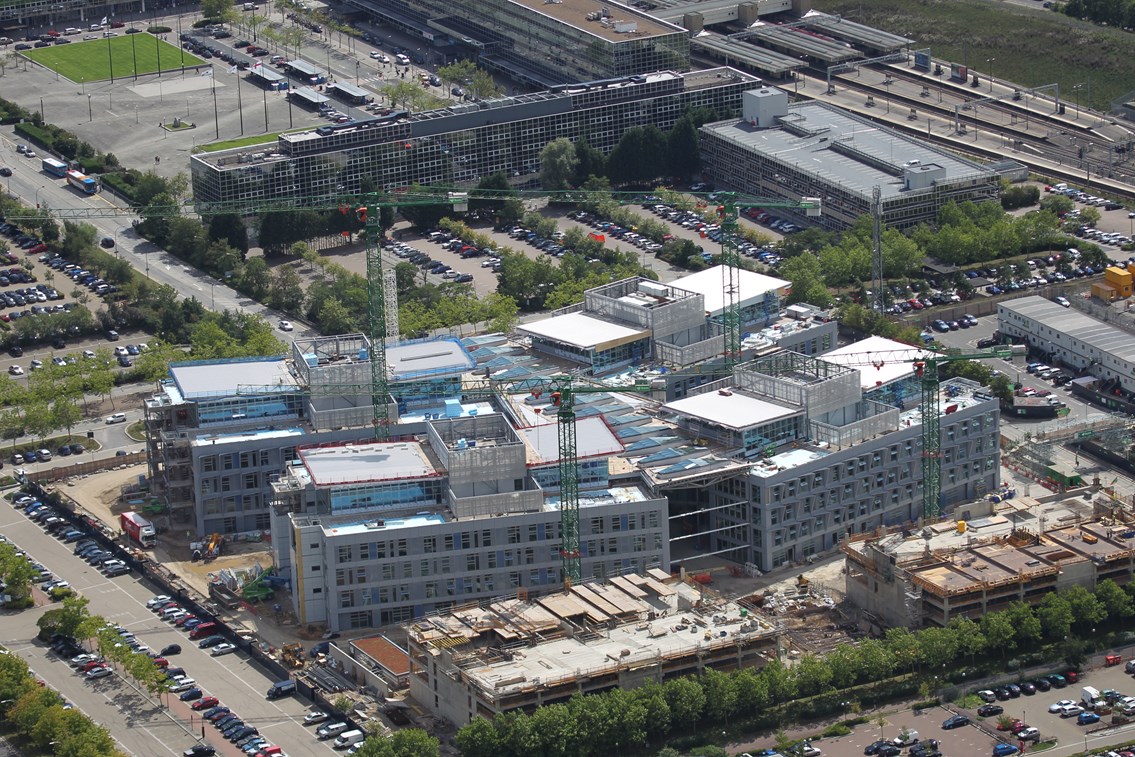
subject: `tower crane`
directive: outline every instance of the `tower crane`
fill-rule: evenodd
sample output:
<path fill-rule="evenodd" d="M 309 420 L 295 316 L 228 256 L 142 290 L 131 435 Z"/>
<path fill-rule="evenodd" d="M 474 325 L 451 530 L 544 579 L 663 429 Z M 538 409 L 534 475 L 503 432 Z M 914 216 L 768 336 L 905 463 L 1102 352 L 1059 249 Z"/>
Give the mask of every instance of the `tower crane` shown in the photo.
<path fill-rule="evenodd" d="M 921 391 L 922 423 L 922 478 L 923 518 L 938 518 L 941 510 L 941 415 L 940 366 L 954 362 L 995 358 L 1008 359 L 1012 357 L 1012 351 L 1003 349 L 975 352 L 963 352 L 959 350 L 950 350 L 945 352 L 911 350 L 872 351 L 840 356 L 839 363 L 844 366 L 880 369 L 887 364 L 906 363 L 913 364 Z"/>
<path fill-rule="evenodd" d="M 198 216 L 337 209 L 344 214 L 352 212 L 367 230 L 368 330 L 370 346 L 371 385 L 365 389 L 372 399 L 374 433 L 377 439 L 388 438 L 390 430 L 389 405 L 389 376 L 386 358 L 387 314 L 380 241 L 382 229 L 379 222 L 381 209 L 445 204 L 458 211 L 466 210 L 470 199 L 498 200 L 550 197 L 546 192 L 471 189 L 466 191 L 430 187 L 407 192 L 215 202 L 192 202 L 145 208 L 148 217 L 168 217 L 190 213 Z M 487 378 L 481 383 L 463 383 L 463 392 L 547 391 L 557 407 L 563 572 L 565 582 L 581 580 L 579 525 L 579 481 L 574 404 L 576 394 L 618 391 L 649 391 L 649 387 L 613 388 L 579 385 L 579 380 L 570 376 L 556 376 L 545 379 L 497 382 Z M 809 217 L 821 214 L 819 198 L 804 198 L 799 201 L 749 196 L 734 192 L 712 193 L 722 232 L 724 371 L 730 371 L 741 354 L 740 252 L 736 242 L 739 208 L 802 208 Z M 130 217 L 138 214 L 135 208 L 100 205 L 49 210 L 52 217 L 71 220 Z M 613 200 L 620 204 L 642 203 L 642 193 L 570 191 L 552 197 L 573 202 Z M 43 216 L 9 214 L 8 221 L 37 220 Z"/>

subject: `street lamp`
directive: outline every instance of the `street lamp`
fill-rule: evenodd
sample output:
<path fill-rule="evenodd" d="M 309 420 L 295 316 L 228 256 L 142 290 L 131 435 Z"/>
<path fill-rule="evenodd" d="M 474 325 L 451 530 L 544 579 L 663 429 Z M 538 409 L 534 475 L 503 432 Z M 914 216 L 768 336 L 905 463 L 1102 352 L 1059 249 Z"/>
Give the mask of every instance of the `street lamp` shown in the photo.
<path fill-rule="evenodd" d="M 38 196 L 39 198 L 39 192 L 44 189 L 46 185 L 42 185 L 36 190 L 35 197 L 35 205 L 37 209 L 40 207 L 39 201 Z"/>
<path fill-rule="evenodd" d="M 1073 85 L 1072 90 L 1074 94 L 1076 107 L 1076 118 L 1078 121 L 1080 108 L 1079 103 L 1079 97 L 1078 92 L 1082 89 L 1083 85 L 1082 83 Z"/>
<path fill-rule="evenodd" d="M 92 94 L 87 94 L 88 100 L 89 122 L 93 122 L 92 98 Z"/>
<path fill-rule="evenodd" d="M 996 61 L 996 57 L 991 57 L 986 59 L 986 63 L 989 64 L 989 70 L 990 90 L 991 94 L 993 91 L 993 68 L 992 64 Z"/>

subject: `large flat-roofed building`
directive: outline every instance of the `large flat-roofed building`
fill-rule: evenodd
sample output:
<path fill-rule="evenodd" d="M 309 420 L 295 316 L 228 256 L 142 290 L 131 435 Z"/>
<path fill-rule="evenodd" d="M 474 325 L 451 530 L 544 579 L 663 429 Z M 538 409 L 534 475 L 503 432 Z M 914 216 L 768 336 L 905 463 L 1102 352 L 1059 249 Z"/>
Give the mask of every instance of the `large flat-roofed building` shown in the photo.
<path fill-rule="evenodd" d="M 585 137 L 591 146 L 608 153 L 629 127 L 655 125 L 666 131 L 689 108 L 711 108 L 722 114 L 740 113 L 742 91 L 759 85 L 759 80 L 737 70 L 725 67 L 686 73 L 670 71 L 630 76 L 615 80 L 568 85 L 551 91 L 459 105 L 412 115 L 400 112 L 369 120 L 280 135 L 274 144 L 192 155 L 191 162 L 194 198 L 204 202 L 332 195 L 361 191 L 363 176 L 383 190 L 417 185 L 464 185 L 500 171 L 517 184 L 537 179 L 541 152 L 547 143 L 561 136 L 575 141 Z"/>
<path fill-rule="evenodd" d="M 172 363 L 169 378 L 159 383 L 158 392 L 144 403 L 151 488 L 169 506 L 174 523 L 190 525 L 199 535 L 269 530 L 270 478 L 277 477 L 296 457 L 297 446 L 358 439 L 361 428 L 370 428 L 374 415 L 368 340 L 361 334 L 294 340 L 290 355 L 262 358 Z M 387 347 L 390 395 L 386 399 L 391 419 L 419 424 L 428 416 L 465 412 L 459 404 L 446 406 L 446 399 L 460 396 L 460 378 L 476 364 L 456 338 L 414 340 Z"/>
<path fill-rule="evenodd" d="M 777 628 L 753 606 L 714 598 L 702 587 L 675 580 L 665 571 L 652 570 L 613 577 L 606 582 L 587 582 L 564 591 L 536 597 L 524 596 L 502 597 L 490 603 L 468 604 L 408 625 L 410 695 L 433 714 L 461 726 L 473 719 L 567 701 L 576 695 L 618 688 L 624 690 L 712 669 L 725 670 L 759 666 L 776 652 Z"/>
<path fill-rule="evenodd" d="M 476 415 L 427 420 L 425 433 L 395 441 L 330 445 L 298 449 L 297 458 L 272 485 L 275 505 L 272 526 L 276 565 L 292 577 L 293 597 L 300 623 L 323 623 L 335 631 L 396 623 L 461 604 L 524 591 L 543 592 L 562 583 L 558 429 L 545 415 L 540 425 L 530 429 L 485 402 Z M 581 564 L 585 578 L 599 578 L 668 565 L 667 500 L 648 491 L 636 471 L 609 462 L 624 448 L 601 418 L 584 418 L 577 423 Z"/>
<path fill-rule="evenodd" d="M 917 522 L 922 518 L 922 407 L 916 403 L 904 409 L 867 398 L 859 371 L 826 359 L 781 352 L 737 366 L 732 377 L 691 389 L 690 396 L 662 405 L 662 413 L 683 432 L 710 445 L 721 445 L 729 458 L 750 463 L 738 475 L 722 476 L 707 468 L 707 496 L 692 530 L 703 535 L 706 549 L 768 571 L 836 547 L 848 534 L 873 530 L 881 525 Z M 998 402 L 972 382 L 954 378 L 940 388 L 949 401 L 942 409 L 942 504 L 947 507 L 993 491 L 999 481 Z M 657 466 L 683 462 L 673 458 L 653 464 L 638 461 L 652 481 Z"/>
<path fill-rule="evenodd" d="M 596 0 L 479 0 L 474 12 L 465 12 L 445 0 L 351 0 L 350 4 L 365 11 L 426 32 L 430 38 L 446 35 L 476 52 L 478 61 L 536 85 L 603 79 L 662 70 L 688 70 L 689 66 L 689 35 L 682 27 L 660 20 L 626 4 Z"/>
<path fill-rule="evenodd" d="M 1083 512 L 1073 512 L 1058 502 L 1042 504 L 1027 498 L 1009 500 L 999 510 L 989 501 L 976 503 L 963 521 L 935 524 L 915 534 L 859 535 L 845 542 L 847 599 L 864 614 L 863 619 L 877 626 L 944 626 L 957 617 L 979 619 L 987 613 L 1003 610 L 1016 601 L 1038 604 L 1047 594 L 1077 585 L 1093 590 L 1103 579 L 1126 585 L 1135 569 L 1135 548 L 1121 535 L 1131 528 L 1121 523 L 1103 524 Z"/>
<path fill-rule="evenodd" d="M 533 350 L 584 365 L 598 376 L 649 361 L 679 368 L 719 358 L 724 348 L 722 316 L 724 305 L 724 267 L 715 266 L 664 284 L 637 276 L 585 291 L 583 303 L 560 310 L 547 318 L 518 326 L 517 331 L 530 338 Z M 835 344 L 837 324 L 829 319 L 814 319 L 810 309 L 781 311 L 789 282 L 742 269 L 737 280 L 744 353 L 747 357 L 779 349 L 790 349 L 809 354 L 829 349 Z"/>
<path fill-rule="evenodd" d="M 1038 295 L 1005 301 L 998 305 L 998 325 L 1000 333 L 1025 340 L 1032 349 L 1049 360 L 1092 375 L 1103 381 L 1111 382 L 1113 389 L 1121 389 L 1129 395 L 1135 391 L 1135 336 L 1121 328 L 1102 322 L 1074 309 L 1065 308 Z"/>
<path fill-rule="evenodd" d="M 700 141 L 704 169 L 712 178 L 755 196 L 797 201 L 805 197 L 823 197 L 823 212 L 818 221 L 827 229 L 844 229 L 872 210 L 874 188 L 880 188 L 883 223 L 900 228 L 934 221 L 941 207 L 950 202 L 989 201 L 997 197 L 999 182 L 997 172 L 912 137 L 903 135 L 831 104 L 810 101 L 788 104 L 788 92 L 768 86 L 745 93 L 742 117 L 701 126 Z M 791 208 L 779 212 L 793 215 Z"/>

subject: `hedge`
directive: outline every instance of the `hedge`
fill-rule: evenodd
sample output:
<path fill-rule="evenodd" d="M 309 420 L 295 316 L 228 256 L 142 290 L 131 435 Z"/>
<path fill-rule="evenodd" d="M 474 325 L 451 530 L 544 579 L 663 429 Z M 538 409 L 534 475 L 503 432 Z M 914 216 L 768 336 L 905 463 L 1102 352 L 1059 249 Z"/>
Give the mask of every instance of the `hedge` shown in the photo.
<path fill-rule="evenodd" d="M 31 113 L 18 104 L 4 99 L 0 99 L 0 123 L 5 125 L 17 123 L 22 119 L 31 119 Z"/>
<path fill-rule="evenodd" d="M 154 35 L 165 34 L 169 33 L 172 31 L 171 27 L 158 25 L 159 26 L 152 26 L 147 28 L 147 32 Z"/>

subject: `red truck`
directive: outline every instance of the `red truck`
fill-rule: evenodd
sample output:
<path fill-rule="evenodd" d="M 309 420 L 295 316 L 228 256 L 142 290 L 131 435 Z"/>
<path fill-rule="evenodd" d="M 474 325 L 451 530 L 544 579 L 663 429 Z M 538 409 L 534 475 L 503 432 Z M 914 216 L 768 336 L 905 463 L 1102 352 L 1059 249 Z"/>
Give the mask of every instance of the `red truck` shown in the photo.
<path fill-rule="evenodd" d="M 122 529 L 128 536 L 144 548 L 151 548 L 155 545 L 156 533 L 153 524 L 136 512 L 130 511 L 121 514 L 120 519 Z"/>

